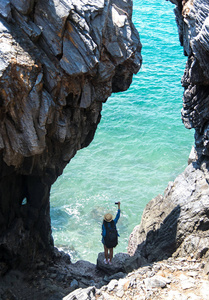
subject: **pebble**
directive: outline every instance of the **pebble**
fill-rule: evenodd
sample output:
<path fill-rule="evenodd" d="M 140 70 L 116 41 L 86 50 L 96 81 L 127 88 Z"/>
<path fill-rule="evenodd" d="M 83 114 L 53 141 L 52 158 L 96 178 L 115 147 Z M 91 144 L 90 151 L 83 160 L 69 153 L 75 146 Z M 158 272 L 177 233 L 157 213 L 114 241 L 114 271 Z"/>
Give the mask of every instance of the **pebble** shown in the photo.
<path fill-rule="evenodd" d="M 116 296 L 120 298 L 122 298 L 124 296 L 124 292 L 123 289 L 119 289 L 121 290 L 117 291 Z"/>
<path fill-rule="evenodd" d="M 181 286 L 183 290 L 190 289 L 192 289 L 195 285 L 195 280 L 193 278 L 189 278 L 183 274 L 181 274 L 179 278 L 180 278 Z"/>
<path fill-rule="evenodd" d="M 118 281 L 116 279 L 112 279 L 114 280 L 111 280 L 107 287 L 108 292 L 109 292 L 113 291 L 116 286 L 118 285 Z"/>
<path fill-rule="evenodd" d="M 154 276 L 151 278 L 147 278 L 144 280 L 146 288 L 148 289 L 146 290 L 149 290 L 153 288 L 157 288 L 159 287 L 164 288 L 167 284 L 166 279 L 161 276 Z"/>

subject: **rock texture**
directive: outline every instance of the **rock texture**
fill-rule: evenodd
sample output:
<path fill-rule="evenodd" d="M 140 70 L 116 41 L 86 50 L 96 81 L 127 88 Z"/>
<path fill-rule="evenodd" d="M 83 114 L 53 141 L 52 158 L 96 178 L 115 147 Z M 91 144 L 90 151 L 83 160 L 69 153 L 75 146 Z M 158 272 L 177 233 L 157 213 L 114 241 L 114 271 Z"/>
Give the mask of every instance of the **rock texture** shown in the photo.
<path fill-rule="evenodd" d="M 177 0 L 171 0 L 171 2 L 176 4 L 175 12 L 179 33 L 180 42 L 183 47 L 185 55 L 189 57 L 186 66 L 184 75 L 182 79 L 182 84 L 185 90 L 183 98 L 182 120 L 187 128 L 195 128 L 195 137 L 196 149 L 199 155 L 209 155 L 209 95 L 208 97 L 209 91 L 209 46 L 208 42 L 209 36 L 209 17 L 208 13 L 209 9 L 209 4 L 207 0 L 185 0 L 181 1 Z"/>
<path fill-rule="evenodd" d="M 194 258 L 209 257 L 209 187 L 208 183 L 209 175 L 209 167 L 208 162 L 196 163 L 191 163 L 182 174 L 177 177 L 174 182 L 170 182 L 163 196 L 159 195 L 148 203 L 144 211 L 140 225 L 135 228 L 130 237 L 128 251 L 130 255 L 136 255 L 140 254 L 150 262 L 167 258 L 171 256 L 187 256 L 192 253 Z"/>
<path fill-rule="evenodd" d="M 85 293 L 83 299 L 115 300 L 124 299 L 130 299 L 134 300 L 143 299 L 152 300 L 167 299 L 171 300 L 182 299 L 206 300 L 209 296 L 208 274 L 205 270 L 207 263 L 201 260 L 196 260 L 189 258 L 175 260 L 171 258 L 168 260 L 148 265 L 138 269 L 130 273 L 125 277 L 118 280 L 113 279 L 99 290 L 94 288 L 94 296 L 90 298 L 85 297 Z M 68 300 L 73 299 L 82 299 L 76 296 L 78 291 L 76 291 L 64 299 Z"/>
<path fill-rule="evenodd" d="M 125 90 L 129 87 L 133 74 L 139 70 L 141 63 L 141 46 L 138 34 L 131 21 L 132 13 L 132 1 L 104 0 L 93 1 L 78 0 L 1 0 L 0 5 L 0 261 L 6 261 L 12 264 L 26 258 L 32 259 L 41 251 L 53 249 L 49 211 L 49 198 L 51 185 L 62 172 L 64 168 L 78 150 L 89 145 L 93 138 L 96 129 L 101 117 L 102 104 L 114 92 Z"/>
<path fill-rule="evenodd" d="M 174 300 L 178 299 L 185 300 L 207 300 L 209 296 L 209 285 L 208 281 L 209 267 L 209 261 L 205 259 L 196 259 L 191 256 L 183 258 L 171 258 L 159 262 L 149 263 L 142 267 L 136 268 L 128 274 L 122 272 L 111 274 L 96 270 L 96 266 L 88 262 L 80 261 L 74 264 L 70 264 L 65 254 L 57 256 L 54 260 L 45 260 L 39 261 L 30 268 L 27 273 L 19 270 L 10 270 L 0 279 L 0 295 L 2 300 L 17 300 L 21 299 L 28 300 L 30 299 L 37 300 L 41 299 L 46 300 L 82 300 L 98 299 L 103 300 L 118 299 L 143 299 L 154 300 L 165 299 Z"/>
<path fill-rule="evenodd" d="M 147 260 L 139 255 L 135 256 L 130 256 L 129 254 L 125 253 L 119 253 L 114 256 L 111 265 L 109 264 L 105 264 L 104 261 L 104 252 L 98 254 L 97 263 L 97 269 L 102 271 L 106 274 L 113 275 L 114 273 L 115 279 L 117 276 L 124 277 L 124 274 L 131 272 L 133 269 L 137 269 L 139 265 L 140 266 L 147 264 Z"/>

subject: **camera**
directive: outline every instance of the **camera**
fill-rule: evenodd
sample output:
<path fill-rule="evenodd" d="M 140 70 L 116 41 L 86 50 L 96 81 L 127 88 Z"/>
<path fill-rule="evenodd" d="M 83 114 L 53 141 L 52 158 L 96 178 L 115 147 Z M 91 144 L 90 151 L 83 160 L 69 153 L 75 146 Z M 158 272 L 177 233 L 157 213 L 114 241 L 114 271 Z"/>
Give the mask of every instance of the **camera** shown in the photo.
<path fill-rule="evenodd" d="M 115 205 L 118 205 L 118 202 L 115 202 Z"/>

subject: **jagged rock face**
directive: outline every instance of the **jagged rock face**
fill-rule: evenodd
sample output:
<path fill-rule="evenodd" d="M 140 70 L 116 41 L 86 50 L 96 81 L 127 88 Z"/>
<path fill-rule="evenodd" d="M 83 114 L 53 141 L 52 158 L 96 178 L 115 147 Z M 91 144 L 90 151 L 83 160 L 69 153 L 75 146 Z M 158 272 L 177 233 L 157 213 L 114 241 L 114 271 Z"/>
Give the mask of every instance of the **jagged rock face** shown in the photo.
<path fill-rule="evenodd" d="M 185 90 L 183 98 L 182 120 L 188 129 L 195 128 L 195 137 L 196 149 L 199 155 L 204 155 L 209 156 L 209 66 L 209 42 L 208 44 L 209 36 L 209 2 L 206 0 L 183 0 L 185 1 L 169 0 L 177 5 L 175 11 L 179 34 L 180 41 L 184 49 L 184 52 L 188 59 L 185 70 L 185 73 L 182 79 L 182 84 Z"/>
<path fill-rule="evenodd" d="M 102 104 L 114 92 L 125 90 L 129 87 L 133 74 L 139 70 L 141 63 L 141 46 L 138 34 L 131 21 L 132 13 L 132 2 L 123 0 L 102 1 L 72 0 L 4 0 L 0 2 L 0 167 L 0 260 L 9 260 L 13 262 L 13 258 L 32 257 L 41 249 L 53 249 L 49 211 L 49 197 L 51 185 L 62 172 L 64 168 L 78 150 L 89 145 L 93 138 L 96 129 L 101 117 Z"/>
<path fill-rule="evenodd" d="M 209 187 L 208 183 L 209 177 L 209 164 L 207 159 L 200 164 L 196 163 L 190 163 L 183 173 L 176 178 L 174 182 L 170 182 L 163 196 L 159 195 L 148 203 L 143 213 L 141 224 L 135 227 L 129 239 L 128 254 L 143 257 L 150 262 L 165 259 L 171 256 L 193 256 L 194 258 L 209 257 Z"/>

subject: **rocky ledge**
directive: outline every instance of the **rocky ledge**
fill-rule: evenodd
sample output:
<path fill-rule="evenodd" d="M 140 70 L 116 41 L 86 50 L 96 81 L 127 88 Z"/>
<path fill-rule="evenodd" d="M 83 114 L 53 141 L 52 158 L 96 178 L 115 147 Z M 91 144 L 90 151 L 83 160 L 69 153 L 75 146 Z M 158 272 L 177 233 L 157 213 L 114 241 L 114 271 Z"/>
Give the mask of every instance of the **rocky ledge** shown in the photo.
<path fill-rule="evenodd" d="M 201 259 L 197 260 L 187 256 L 187 258 L 180 258 L 176 259 L 170 258 L 167 260 L 147 265 L 130 273 L 125 277 L 118 280 L 113 279 L 99 290 L 94 288 L 90 288 L 83 291 L 82 296 L 85 297 L 81 299 L 91 299 L 108 300 L 113 299 L 117 300 L 122 299 L 129 299 L 136 300 L 141 299 L 154 300 L 166 299 L 173 300 L 180 299 L 207 300 L 209 296 L 208 271 L 209 263 Z M 66 300 L 80 299 L 79 294 L 81 295 L 81 290 L 77 290 L 63 299 Z"/>
<path fill-rule="evenodd" d="M 209 162 L 207 161 L 195 162 L 190 163 L 183 173 L 176 178 L 174 182 L 170 182 L 163 196 L 159 195 L 148 203 L 143 213 L 141 224 L 136 226 L 130 237 L 128 251 L 130 255 L 135 255 L 139 254 L 145 258 L 150 262 L 167 258 L 171 256 L 186 256 L 193 253 L 194 257 L 198 259 L 202 257 L 209 257 L 209 187 L 208 183 L 209 177 Z"/>
<path fill-rule="evenodd" d="M 0 294 L 2 300 L 26 300 L 30 299 L 37 300 L 41 299 L 46 300 L 110 300 L 131 299 L 136 300 L 141 299 L 154 300 L 165 299 L 174 300 L 178 299 L 187 300 L 208 300 L 209 296 L 209 261 L 204 259 L 194 259 L 192 255 L 184 258 L 171 258 L 158 262 L 146 264 L 146 265 L 126 274 L 121 272 L 112 275 L 108 275 L 97 270 L 93 264 L 81 261 L 75 264 L 69 264 L 64 254 L 61 260 L 56 260 L 56 264 L 49 263 L 41 261 L 34 265 L 34 268 L 29 270 L 27 275 L 19 270 L 12 270 L 3 277 L 0 284 Z"/>

